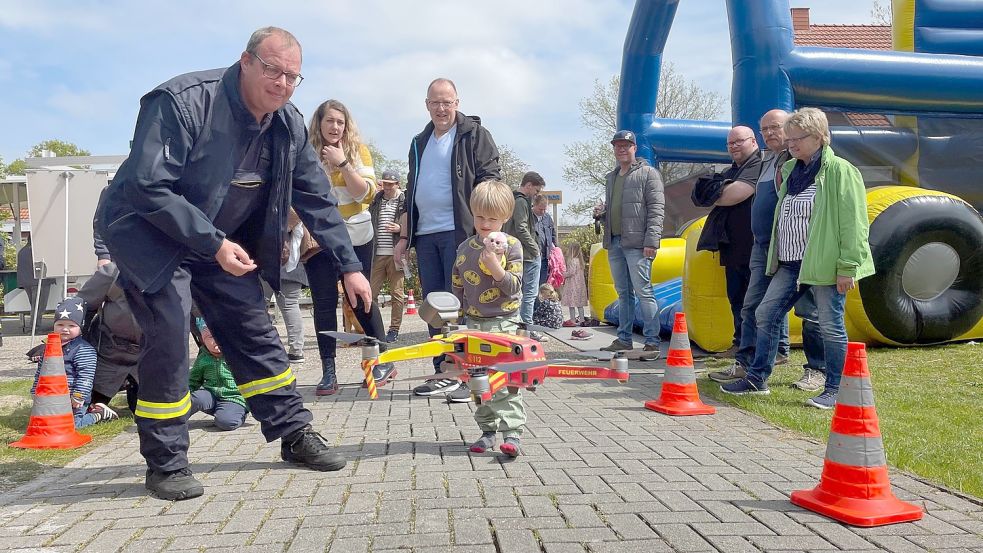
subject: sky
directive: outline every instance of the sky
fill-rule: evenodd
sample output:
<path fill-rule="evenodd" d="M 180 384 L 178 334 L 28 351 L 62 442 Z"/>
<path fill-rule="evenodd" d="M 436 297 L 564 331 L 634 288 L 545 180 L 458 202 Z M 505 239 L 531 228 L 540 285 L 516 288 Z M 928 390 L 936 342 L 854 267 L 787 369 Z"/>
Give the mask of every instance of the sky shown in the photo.
<path fill-rule="evenodd" d="M 251 0 L 141 2 L 103 1 L 0 0 L 0 158 L 9 163 L 43 140 L 56 138 L 74 143 L 96 155 L 126 155 L 141 95 L 170 78 L 189 71 L 229 66 L 237 61 L 253 29 L 272 24 L 291 30 L 304 47 L 303 82 L 291 99 L 307 117 L 321 101 L 334 97 L 349 106 L 364 139 L 373 142 L 386 156 L 405 158 L 410 140 L 429 121 L 424 102 L 427 84 L 437 76 L 455 80 L 463 113 L 479 115 L 498 143 L 506 145 L 546 179 L 548 190 L 562 190 L 567 204 L 581 195 L 563 181 L 564 145 L 591 136 L 580 120 L 578 102 L 592 93 L 595 80 L 606 81 L 620 71 L 621 51 L 634 2 L 623 0 L 500 0 L 492 2 L 363 0 L 258 2 Z M 729 118 L 731 67 L 725 6 L 722 0 L 682 0 L 668 41 L 665 56 L 685 78 L 726 98 L 724 120 Z M 825 0 L 809 3 L 792 0 L 791 7 L 811 7 L 812 23 L 869 24 L 872 0 Z"/>

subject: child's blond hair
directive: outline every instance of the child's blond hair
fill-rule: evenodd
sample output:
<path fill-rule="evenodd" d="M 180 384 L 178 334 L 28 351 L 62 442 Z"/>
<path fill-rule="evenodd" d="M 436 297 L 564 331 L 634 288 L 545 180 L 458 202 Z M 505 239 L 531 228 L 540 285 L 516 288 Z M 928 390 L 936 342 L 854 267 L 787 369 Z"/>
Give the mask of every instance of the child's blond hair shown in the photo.
<path fill-rule="evenodd" d="M 539 296 L 544 296 L 550 300 L 559 300 L 558 295 L 553 286 L 547 283 L 543 283 L 539 288 Z"/>
<path fill-rule="evenodd" d="M 504 220 L 510 219 L 513 213 L 515 201 L 511 188 L 499 180 L 489 180 L 478 184 L 471 193 L 470 206 L 472 213 Z"/>

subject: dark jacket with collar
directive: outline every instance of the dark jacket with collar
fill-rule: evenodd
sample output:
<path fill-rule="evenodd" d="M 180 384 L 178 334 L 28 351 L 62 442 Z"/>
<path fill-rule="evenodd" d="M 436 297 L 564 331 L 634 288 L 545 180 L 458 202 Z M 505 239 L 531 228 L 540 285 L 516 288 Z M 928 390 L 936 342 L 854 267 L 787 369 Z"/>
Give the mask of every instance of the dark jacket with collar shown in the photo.
<path fill-rule="evenodd" d="M 535 215 L 531 210 L 531 200 L 521 192 L 513 190 L 514 206 L 512 217 L 503 225 L 503 231 L 517 238 L 522 246 L 524 261 L 533 261 L 539 258 L 540 251 L 535 228 L 537 223 Z"/>
<path fill-rule="evenodd" d="M 661 242 L 665 209 L 664 185 L 659 171 L 651 166 L 644 159 L 635 159 L 624 178 L 622 197 L 622 224 L 621 247 L 640 249 L 645 247 L 658 248 Z M 606 175 L 605 206 L 611 206 L 614 184 L 621 167 L 617 167 Z M 604 225 L 603 246 L 608 250 L 611 246 L 610 208 L 604 213 Z"/>
<path fill-rule="evenodd" d="M 497 147 L 489 131 L 480 125 L 480 118 L 457 112 L 457 125 L 455 141 L 451 156 L 452 162 L 451 173 L 455 227 L 455 239 L 457 243 L 463 243 L 467 237 L 474 234 L 474 225 L 469 203 L 471 192 L 476 185 L 487 180 L 500 179 L 499 154 Z M 419 172 L 419 164 L 428 141 L 434 130 L 434 125 L 431 120 L 422 132 L 413 138 L 409 152 L 409 169 L 406 193 L 407 201 L 408 246 L 415 246 L 415 232 L 420 212 L 415 204 L 416 183 Z"/>
<path fill-rule="evenodd" d="M 170 281 L 174 270 L 192 253 L 213 258 L 226 235 L 212 224 L 228 192 L 237 161 L 231 153 L 250 140 L 255 120 L 242 103 L 239 91 L 239 62 L 230 67 L 181 75 L 162 84 L 143 97 L 129 157 L 116 174 L 97 213 L 96 225 L 123 277 L 148 294 L 159 290 Z M 271 115 L 272 151 L 271 178 L 267 210 L 259 210 L 237 231 L 241 244 L 256 262 L 264 278 L 275 289 L 279 289 L 281 252 L 286 230 L 287 209 L 292 205 L 315 240 L 338 262 L 340 273 L 361 270 L 326 177 L 309 142 L 302 114 L 290 102 Z"/>
<path fill-rule="evenodd" d="M 748 267 L 753 241 L 751 226 L 751 209 L 754 198 L 753 194 L 744 200 L 732 206 L 714 206 L 708 215 L 697 244 L 697 251 L 720 251 L 720 266 L 731 267 Z M 755 189 L 761 173 L 762 159 L 761 151 L 757 149 L 740 165 L 734 163 L 724 172 L 712 175 L 710 179 L 700 179 L 694 189 L 691 197 L 696 205 L 705 206 L 712 206 L 721 196 L 725 187 L 734 181 L 740 180 Z"/>

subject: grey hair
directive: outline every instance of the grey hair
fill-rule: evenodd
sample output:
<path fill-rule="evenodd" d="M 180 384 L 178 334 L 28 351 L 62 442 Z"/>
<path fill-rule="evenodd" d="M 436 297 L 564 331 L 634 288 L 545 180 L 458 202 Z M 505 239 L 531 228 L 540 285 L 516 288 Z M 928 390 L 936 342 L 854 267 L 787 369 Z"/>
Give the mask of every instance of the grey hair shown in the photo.
<path fill-rule="evenodd" d="M 816 108 L 801 108 L 791 114 L 784 124 L 784 128 L 787 134 L 792 126 L 793 127 L 804 131 L 810 135 L 820 138 L 821 142 L 824 147 L 830 145 L 831 139 L 827 117 L 822 111 Z"/>
<path fill-rule="evenodd" d="M 284 29 L 273 26 L 268 26 L 259 29 L 253 32 L 248 41 L 246 47 L 246 52 L 255 56 L 257 52 L 259 45 L 267 38 L 274 35 L 279 37 L 289 46 L 297 46 L 298 49 L 301 49 L 301 45 L 294 35 Z"/>

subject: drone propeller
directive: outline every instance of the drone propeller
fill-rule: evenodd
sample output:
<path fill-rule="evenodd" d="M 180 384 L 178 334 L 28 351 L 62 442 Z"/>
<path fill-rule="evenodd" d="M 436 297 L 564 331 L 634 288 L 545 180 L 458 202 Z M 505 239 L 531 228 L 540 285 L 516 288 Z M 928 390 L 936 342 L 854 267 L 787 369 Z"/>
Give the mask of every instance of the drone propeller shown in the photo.
<path fill-rule="evenodd" d="M 369 344 L 378 343 L 378 339 L 362 334 L 352 333 L 337 331 L 322 331 L 319 333 L 336 339 L 341 342 L 349 344 L 355 344 L 360 342 Z"/>

